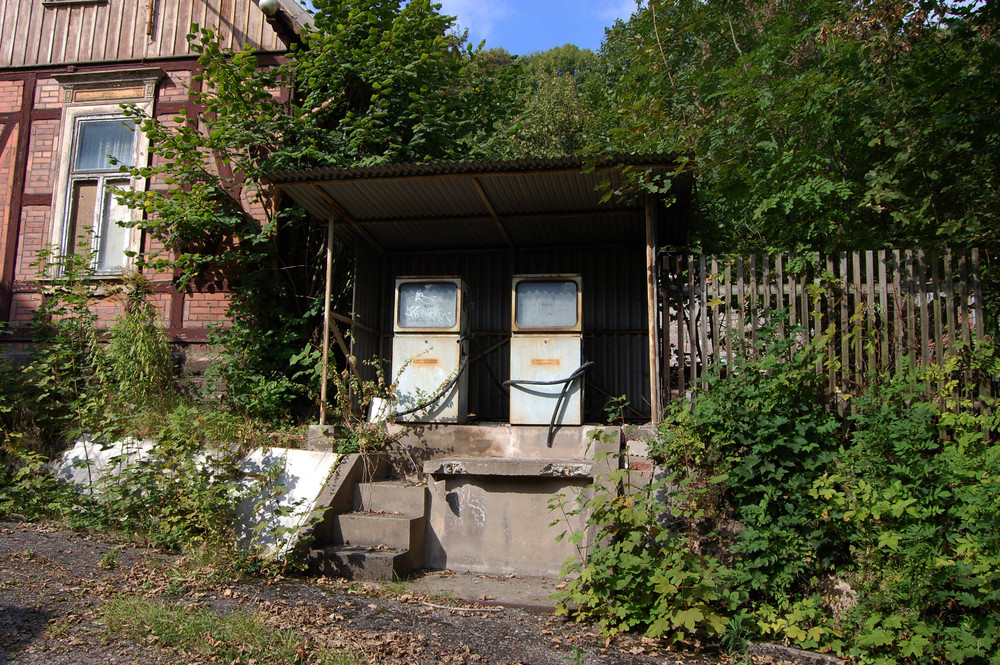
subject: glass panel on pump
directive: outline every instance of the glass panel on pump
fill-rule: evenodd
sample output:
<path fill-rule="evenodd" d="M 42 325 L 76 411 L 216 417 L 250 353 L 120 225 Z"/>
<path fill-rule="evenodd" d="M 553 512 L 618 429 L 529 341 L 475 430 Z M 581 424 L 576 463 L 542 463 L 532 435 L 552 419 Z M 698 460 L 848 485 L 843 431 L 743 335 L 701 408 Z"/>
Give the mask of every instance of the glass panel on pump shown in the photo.
<path fill-rule="evenodd" d="M 458 313 L 458 284 L 454 281 L 408 281 L 398 284 L 398 326 L 402 329 L 433 329 L 450 330 L 456 326 Z"/>

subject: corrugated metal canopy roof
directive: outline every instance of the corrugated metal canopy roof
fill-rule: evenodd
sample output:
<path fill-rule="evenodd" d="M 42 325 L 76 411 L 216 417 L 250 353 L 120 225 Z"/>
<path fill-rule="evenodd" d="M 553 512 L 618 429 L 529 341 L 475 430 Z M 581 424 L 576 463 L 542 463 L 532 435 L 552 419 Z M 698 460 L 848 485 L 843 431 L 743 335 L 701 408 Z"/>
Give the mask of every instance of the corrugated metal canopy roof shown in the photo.
<path fill-rule="evenodd" d="M 665 155 L 621 155 L 594 158 L 573 157 L 544 159 L 454 161 L 347 168 L 334 168 L 272 173 L 266 181 L 279 186 L 283 193 L 318 219 L 327 220 L 331 212 L 345 223 L 338 225 L 338 234 L 355 241 L 365 239 L 385 251 L 416 251 L 434 249 L 485 249 L 509 247 L 534 247 L 644 242 L 645 218 L 644 198 L 636 193 L 601 199 L 608 186 L 615 191 L 624 183 L 623 171 L 626 167 L 663 173 L 673 170 L 675 158 Z"/>

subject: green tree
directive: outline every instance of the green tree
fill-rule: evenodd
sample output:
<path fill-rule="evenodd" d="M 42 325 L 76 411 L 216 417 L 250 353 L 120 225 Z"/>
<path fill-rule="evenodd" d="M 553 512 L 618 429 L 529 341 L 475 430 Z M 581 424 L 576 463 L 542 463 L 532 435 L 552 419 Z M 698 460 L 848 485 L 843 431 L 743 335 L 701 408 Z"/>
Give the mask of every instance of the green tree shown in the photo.
<path fill-rule="evenodd" d="M 496 101 L 502 90 L 488 68 L 472 66 L 478 53 L 452 34 L 453 20 L 428 1 L 316 0 L 313 28 L 280 66 L 260 67 L 254 52 L 221 50 L 211 32 L 197 29 L 189 39 L 199 56 L 200 72 L 191 93 L 200 108 L 196 118 L 182 113 L 167 122 L 131 111 L 152 143 L 153 167 L 133 169 L 133 174 L 151 180 L 150 192 L 122 192 L 121 197 L 146 213 L 138 224 L 154 238 L 154 251 L 140 258 L 140 266 L 176 272 L 178 288 L 228 283 L 232 290 L 230 316 L 233 325 L 219 330 L 217 340 L 226 351 L 220 363 L 230 398 L 256 415 L 277 416 L 296 403 L 308 409 L 315 395 L 316 345 L 323 284 L 320 259 L 325 233 L 273 199 L 262 178 L 277 170 L 336 167 L 455 158 L 469 152 L 481 123 L 489 125 L 504 106 Z"/>
<path fill-rule="evenodd" d="M 511 100 L 511 115 L 496 126 L 496 133 L 487 140 L 487 151 L 492 155 L 504 158 L 539 157 L 554 157 L 605 152 L 607 147 L 608 122 L 611 117 L 608 92 L 598 56 L 591 51 L 568 44 L 545 51 L 534 53 L 517 60 L 517 69 L 513 70 L 518 91 L 517 99 Z"/>
<path fill-rule="evenodd" d="M 794 0 L 790 3 L 675 0 L 653 0 L 628 20 L 614 25 L 600 54 L 611 77 L 620 126 L 614 141 L 620 150 L 675 152 L 693 156 L 698 169 L 700 202 L 707 223 L 706 244 L 732 247 L 837 249 L 847 247 L 953 242 L 996 243 L 996 225 L 990 212 L 996 209 L 997 99 L 995 21 L 985 4 L 963 6 L 940 2 L 884 2 L 848 3 L 825 0 Z"/>

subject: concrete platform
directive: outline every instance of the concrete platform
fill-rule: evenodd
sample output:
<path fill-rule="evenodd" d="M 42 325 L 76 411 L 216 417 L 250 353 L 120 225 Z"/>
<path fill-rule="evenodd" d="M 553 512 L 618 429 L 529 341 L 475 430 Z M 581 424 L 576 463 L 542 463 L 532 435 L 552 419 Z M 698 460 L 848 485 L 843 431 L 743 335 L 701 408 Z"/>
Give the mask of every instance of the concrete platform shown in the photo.
<path fill-rule="evenodd" d="M 423 571 L 404 583 L 407 592 L 425 594 L 437 598 L 431 602 L 458 606 L 469 603 L 515 607 L 536 611 L 551 612 L 556 605 L 551 596 L 559 591 L 556 586 L 560 584 L 559 579 L 548 577 L 512 575 L 500 576 L 468 572 L 462 573 L 446 571 Z"/>

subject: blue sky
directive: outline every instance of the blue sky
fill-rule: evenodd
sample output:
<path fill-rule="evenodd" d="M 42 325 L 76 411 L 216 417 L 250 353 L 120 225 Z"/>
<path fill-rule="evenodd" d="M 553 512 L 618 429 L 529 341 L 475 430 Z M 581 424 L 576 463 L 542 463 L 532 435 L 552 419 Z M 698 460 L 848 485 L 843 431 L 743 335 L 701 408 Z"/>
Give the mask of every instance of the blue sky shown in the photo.
<path fill-rule="evenodd" d="M 502 47 L 517 56 L 569 43 L 596 51 L 600 47 L 605 27 L 611 26 L 617 18 L 627 18 L 636 8 L 636 0 L 439 0 L 443 13 L 457 16 L 460 28 L 468 28 L 470 41 L 476 45 L 482 40 L 486 39 L 486 48 Z"/>

